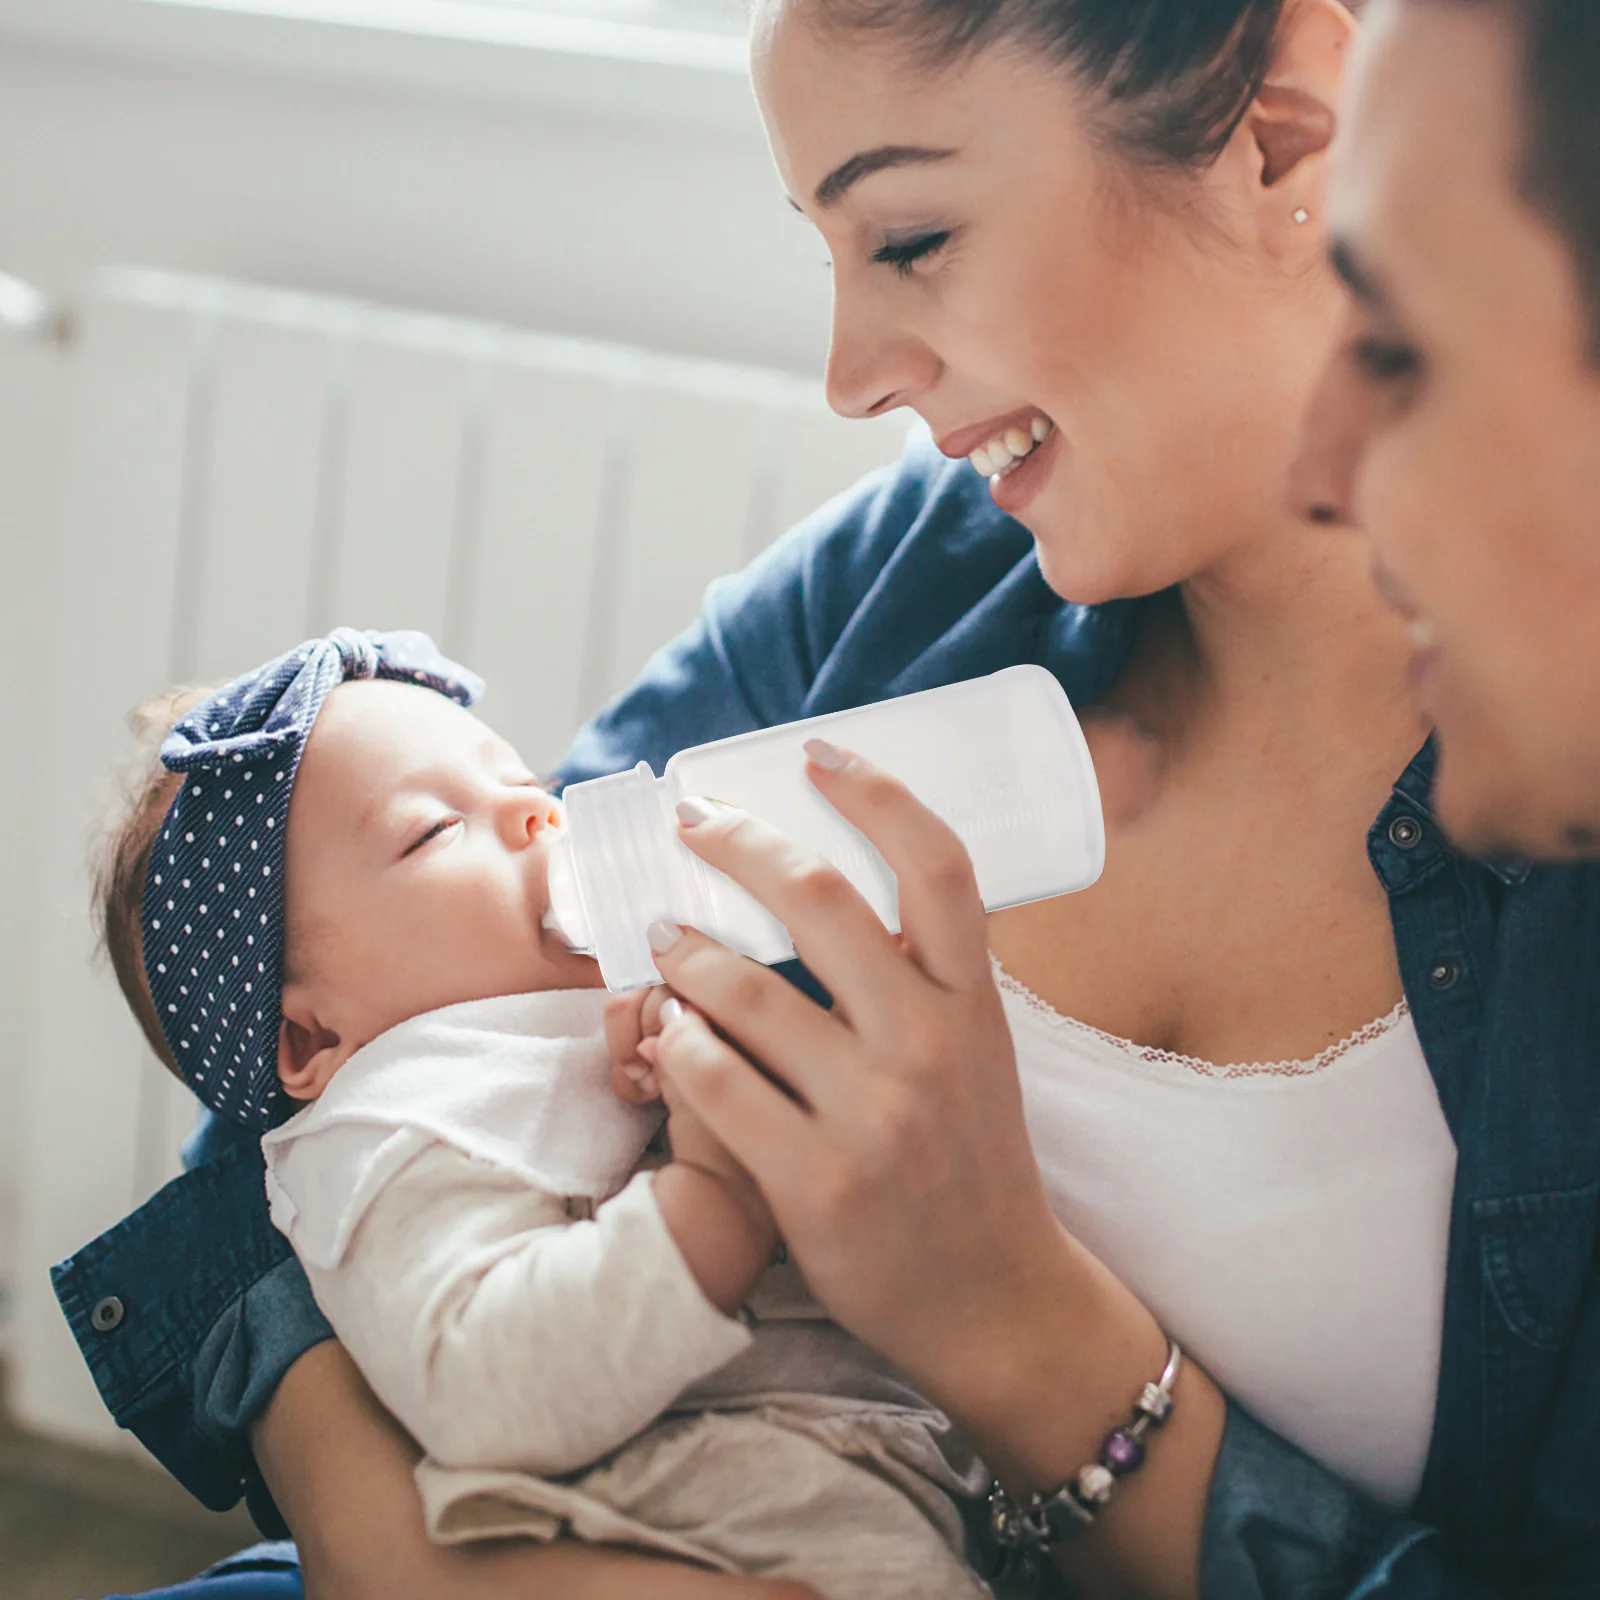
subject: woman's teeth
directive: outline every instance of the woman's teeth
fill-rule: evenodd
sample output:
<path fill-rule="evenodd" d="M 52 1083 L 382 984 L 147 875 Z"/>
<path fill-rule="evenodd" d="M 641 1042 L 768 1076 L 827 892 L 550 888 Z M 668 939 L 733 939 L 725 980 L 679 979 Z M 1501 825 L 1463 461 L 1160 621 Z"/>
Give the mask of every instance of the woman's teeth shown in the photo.
<path fill-rule="evenodd" d="M 971 453 L 968 458 L 975 470 L 985 478 L 1006 475 L 1053 432 L 1053 423 L 1042 415 L 1036 415 L 1028 429 L 1014 425 Z"/>

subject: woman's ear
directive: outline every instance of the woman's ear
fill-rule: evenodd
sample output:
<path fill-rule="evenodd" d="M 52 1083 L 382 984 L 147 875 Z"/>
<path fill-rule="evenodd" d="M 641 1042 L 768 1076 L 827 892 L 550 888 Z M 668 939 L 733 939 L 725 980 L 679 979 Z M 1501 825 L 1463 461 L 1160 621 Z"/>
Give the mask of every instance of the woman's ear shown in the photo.
<path fill-rule="evenodd" d="M 1249 143 L 1266 237 L 1288 243 L 1304 235 L 1318 256 L 1322 252 L 1322 229 L 1303 227 L 1310 220 L 1322 223 L 1330 152 L 1336 134 L 1341 90 L 1358 29 L 1351 13 L 1339 0 L 1289 0 L 1281 21 L 1273 61 L 1263 85 L 1241 124 L 1240 133 Z"/>
<path fill-rule="evenodd" d="M 278 1077 L 286 1093 L 296 1100 L 313 1101 L 321 1095 L 335 1072 L 352 1052 L 342 1043 L 340 1035 L 322 1022 L 309 995 L 297 986 L 285 986 L 282 996 L 282 1013 L 278 1045 Z"/>

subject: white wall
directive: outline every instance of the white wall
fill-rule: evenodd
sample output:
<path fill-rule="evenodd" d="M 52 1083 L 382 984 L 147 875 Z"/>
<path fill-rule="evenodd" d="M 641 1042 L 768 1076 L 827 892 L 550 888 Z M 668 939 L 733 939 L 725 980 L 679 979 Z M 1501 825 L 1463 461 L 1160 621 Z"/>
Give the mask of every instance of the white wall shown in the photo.
<path fill-rule="evenodd" d="M 582 111 L 546 96 L 477 93 L 461 73 L 430 88 L 343 81 L 336 75 L 184 64 L 20 37 L 7 19 L 17 0 L 0 7 L 0 269 L 31 279 L 69 302 L 98 269 L 120 262 L 170 267 L 815 373 L 825 344 L 827 284 L 820 247 L 783 202 L 753 113 L 708 119 Z M 10 665 L 0 783 L 23 786 L 51 805 L 50 777 L 26 756 L 38 744 L 43 702 L 27 667 L 45 658 L 66 419 L 71 405 L 72 354 L 21 345 L 0 333 L 0 630 Z M 22 1094 L 20 1024 L 34 930 L 28 837 L 0 840 L 0 1097 L 13 1108 Z M 0 1115 L 0 1284 L 12 1262 L 19 1115 Z M 715 441 L 707 441 L 706 472 L 715 472 Z"/>

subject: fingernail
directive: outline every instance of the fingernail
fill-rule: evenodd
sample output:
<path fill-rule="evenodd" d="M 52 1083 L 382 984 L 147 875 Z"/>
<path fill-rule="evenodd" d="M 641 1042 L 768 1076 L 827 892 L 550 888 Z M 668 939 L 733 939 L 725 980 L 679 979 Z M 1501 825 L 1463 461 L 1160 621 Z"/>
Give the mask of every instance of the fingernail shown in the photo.
<path fill-rule="evenodd" d="M 709 801 L 700 797 L 689 797 L 679 801 L 676 806 L 676 814 L 681 824 L 687 827 L 697 826 L 709 820 L 715 813 L 715 806 Z"/>
<path fill-rule="evenodd" d="M 655 1072 L 646 1072 L 639 1082 L 639 1087 L 643 1092 L 653 1095 L 658 1095 L 660 1091 L 659 1078 Z"/>
<path fill-rule="evenodd" d="M 648 925 L 647 932 L 647 940 L 652 951 L 657 954 L 663 954 L 670 950 L 681 937 L 681 930 L 675 925 L 665 921 L 657 920 Z"/>
<path fill-rule="evenodd" d="M 828 741 L 818 738 L 813 738 L 805 741 L 803 748 L 813 764 L 826 770 L 835 771 L 842 769 L 850 759 L 846 753 Z"/>
<path fill-rule="evenodd" d="M 663 1026 L 670 1026 L 687 1016 L 687 1010 L 677 998 L 669 998 L 663 1004 L 660 1010 L 660 1018 Z"/>
<path fill-rule="evenodd" d="M 629 1064 L 622 1068 L 624 1075 L 635 1084 L 641 1084 L 649 1069 L 645 1066 Z"/>

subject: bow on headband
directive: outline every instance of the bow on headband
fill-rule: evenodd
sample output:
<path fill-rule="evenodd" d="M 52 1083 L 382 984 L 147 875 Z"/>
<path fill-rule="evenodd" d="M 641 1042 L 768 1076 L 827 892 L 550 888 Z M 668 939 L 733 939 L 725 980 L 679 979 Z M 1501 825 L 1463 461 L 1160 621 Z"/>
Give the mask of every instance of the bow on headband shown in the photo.
<path fill-rule="evenodd" d="M 143 952 L 147 978 L 164 1037 L 183 1078 L 206 1106 L 231 1119 L 262 1130 L 271 1124 L 282 1101 L 277 1075 L 284 931 L 283 868 L 289 800 L 306 740 L 329 693 L 343 681 L 376 677 L 418 684 L 469 707 L 483 691 L 481 679 L 440 654 L 426 634 L 407 631 L 380 633 L 339 628 L 239 678 L 201 702 L 173 727 L 161 749 L 162 764 L 186 777 L 152 846 L 142 901 Z"/>

